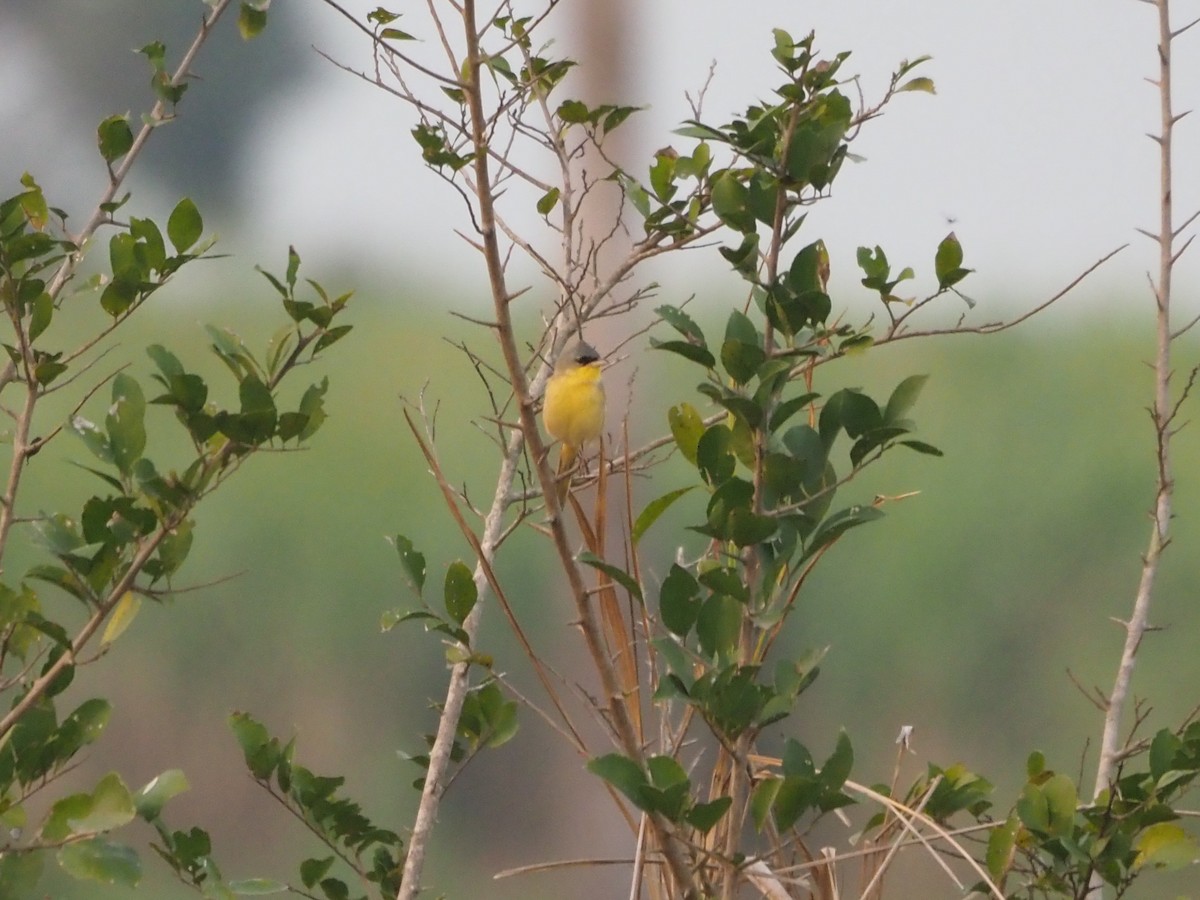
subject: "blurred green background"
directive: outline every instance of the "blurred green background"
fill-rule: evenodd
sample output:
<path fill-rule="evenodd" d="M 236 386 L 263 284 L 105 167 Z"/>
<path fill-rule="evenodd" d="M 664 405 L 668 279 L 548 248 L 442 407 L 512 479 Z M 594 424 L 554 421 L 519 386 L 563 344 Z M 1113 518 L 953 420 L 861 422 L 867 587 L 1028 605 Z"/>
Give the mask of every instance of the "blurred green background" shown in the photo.
<path fill-rule="evenodd" d="M 356 83 L 369 107 L 329 99 L 337 77 L 306 46 L 333 47 L 360 64 L 365 51 L 339 20 L 311 20 L 301 4 L 277 4 L 263 38 L 243 46 L 224 22 L 174 123 L 155 137 L 132 182 L 134 214 L 162 216 L 182 194 L 193 196 L 232 259 L 194 267 L 123 330 L 102 371 L 126 364 L 142 380 L 153 371 L 143 347 L 162 342 L 228 392 L 201 323 L 230 326 L 257 349 L 282 321 L 269 286 L 249 271 L 254 262 L 280 272 L 287 242 L 296 241 L 308 274 L 335 291 L 355 288 L 354 332 L 309 373 L 330 378 L 329 419 L 308 450 L 260 456 L 200 509 L 195 548 L 178 584 L 201 586 L 161 607 L 148 604 L 113 650 L 79 677 L 62 706 L 101 694 L 116 706 L 107 734 L 63 784 L 83 789 L 114 768 L 136 788 L 166 768 L 184 768 L 193 787 L 166 810 L 173 826 L 207 828 L 227 877 L 292 877 L 296 860 L 321 849 L 247 776 L 225 718 L 246 709 L 283 737 L 299 734 L 299 761 L 322 774 L 346 774 L 348 789 L 380 823 L 404 830 L 412 820 L 417 770 L 397 754 L 421 752 L 446 680 L 441 646 L 413 625 L 381 635 L 380 613 L 412 603 L 386 535 L 407 534 L 428 556 L 433 594 L 449 561 L 468 555 L 401 417 L 404 398 L 438 406 L 438 450 L 447 473 L 485 505 L 497 458 L 473 419 L 486 410 L 486 391 L 450 339 L 490 353 L 482 335 L 445 311 L 478 312 L 483 279 L 456 262 L 462 243 L 428 216 L 462 222 L 447 190 L 432 201 L 400 108 Z M 881 522 L 850 533 L 812 578 L 781 650 L 831 646 L 820 677 L 793 718 L 775 727 L 824 758 L 843 726 L 855 742 L 858 782 L 889 780 L 901 726 L 916 727 L 902 781 L 912 780 L 927 761 L 964 763 L 995 781 L 1001 812 L 1015 796 L 1031 749 L 1090 786 L 1101 716 L 1073 683 L 1109 688 L 1123 633 L 1109 619 L 1128 615 L 1147 538 L 1153 486 L 1150 301 L 1134 248 L 1056 308 L 1010 333 L 904 342 L 823 368 L 818 390 L 858 385 L 881 397 L 909 373 L 932 376 L 914 412 L 919 437 L 946 451 L 943 460 L 897 451 L 843 493 L 847 502 L 914 491 Z M 1058 47 L 1084 49 L 1107 67 L 1094 98 L 1064 94 L 1079 110 L 1103 109 L 1103 142 L 1076 134 L 1077 120 L 1044 104 L 1041 79 L 999 79 L 970 49 L 968 32 L 903 13 L 918 37 L 875 28 L 887 52 L 861 46 L 862 4 L 813 4 L 814 27 L 844 8 L 856 62 L 887 67 L 902 55 L 936 54 L 939 99 L 881 124 L 870 166 L 855 167 L 819 228 L 853 232 L 852 241 L 831 241 L 836 298 L 867 314 L 853 261 L 854 242 L 883 242 L 898 267 L 925 257 L 895 252 L 895 241 L 917 242 L 927 257 L 948 228 L 956 228 L 979 278 L 963 285 L 982 302 L 972 321 L 992 321 L 1036 304 L 1154 213 L 1110 202 L 1116 188 L 1153 201 L 1152 159 L 1116 153 L 1145 128 L 1107 105 L 1133 76 L 1113 69 L 1131 54 L 1097 54 L 1071 30 Z M 0 169 L 6 196 L 29 169 L 78 225 L 104 181 L 93 130 L 105 115 L 146 106 L 148 68 L 128 50 L 161 37 L 174 57 L 196 27 L 199 3 L 0 3 L 0 80 L 20 86 L 4 96 Z M 630 855 L 631 842 L 594 778 L 536 715 L 525 712 L 515 741 L 474 761 L 451 788 L 431 850 L 429 894 L 460 898 L 624 897 L 624 866 L 491 881 L 498 869 L 562 858 Z M 1135 676 L 1135 693 L 1152 703 L 1143 732 L 1175 724 L 1200 700 L 1197 430 L 1178 435 L 1175 541 L 1165 558 L 1149 636 Z M 526 630 L 560 670 L 590 689 L 570 611 L 544 538 L 525 531 L 503 548 L 498 564 Z M 629 432 L 634 446 L 661 434 L 671 404 L 696 398 L 691 368 L 634 341 L 608 376 L 610 385 L 633 385 Z M 86 450 L 65 436 L 33 460 L 22 512 L 76 510 L 96 482 L 70 462 L 87 462 Z M 672 304 L 699 290 L 693 313 L 710 334 L 719 334 L 734 288 L 689 258 L 689 268 L 654 273 Z M 642 543 L 642 566 L 652 582 L 665 573 L 704 499 L 684 499 Z M 918 851 L 909 851 L 888 895 L 902 900 L 959 895 Z M 997 116 L 1016 109 L 1021 129 L 1042 109 L 1080 142 L 1071 146 L 1028 141 L 995 141 Z M 487 609 L 482 647 L 523 691 L 536 684 L 496 610 Z M 638 504 L 690 481 L 685 464 L 672 458 L 636 485 Z M 127 894 L 49 874 L 43 893 L 54 900 L 125 899 Z M 143 897 L 188 897 L 147 851 Z M 1130 895 L 1149 900 L 1195 890 L 1195 872 L 1149 881 Z M 4 564 L 10 582 L 39 556 L 22 534 Z M 962 142 L 974 136 L 1001 150 L 1005 166 L 985 165 Z M 678 122 L 684 88 L 663 82 L 673 101 L 648 114 Z M 1111 156 L 1121 169 L 1078 185 L 1070 177 Z M 52 335 L 81 334 L 92 313 L 57 318 Z M 1200 350 L 1194 334 L 1176 345 L 1181 379 Z M 997 214 L 974 190 L 1019 204 L 1020 221 Z M 953 92 L 971 78 L 1003 87 L 1005 97 Z M 592 338 L 605 353 L 644 322 Z M 165 470 L 180 445 L 160 437 L 154 460 Z M 58 424 L 70 405 L 46 408 L 43 428 Z M 773 23 L 803 29 L 777 4 Z M 664 143 L 656 132 L 640 135 L 644 150 Z M 1070 203 L 1051 197 L 1052 186 L 1074 190 Z M 522 338 L 534 338 L 533 295 Z M 759 80 L 738 96 L 762 94 Z"/>
<path fill-rule="evenodd" d="M 990 337 L 958 336 L 882 347 L 822 369 L 824 390 L 853 384 L 881 396 L 908 373 L 932 376 L 914 414 L 920 436 L 946 451 L 941 460 L 898 451 L 841 493 L 844 502 L 920 490 L 919 495 L 888 506 L 886 519 L 849 534 L 819 568 L 789 629 L 789 649 L 831 645 L 820 677 L 795 716 L 774 728 L 826 754 L 843 726 L 854 740 L 861 783 L 889 780 L 900 726 L 915 725 L 914 752 L 903 764 L 909 781 L 927 761 L 964 763 L 995 781 L 1001 808 L 1015 798 L 1027 752 L 1041 748 L 1055 767 L 1089 781 L 1100 717 L 1071 682 L 1108 687 L 1122 636 L 1109 619 L 1129 609 L 1145 540 L 1153 474 L 1148 416 L 1150 335 L 1131 321 L 1084 329 L 1058 313 L 1025 329 Z M 427 406 L 438 404 L 438 448 L 449 477 L 483 499 L 497 463 L 475 423 L 485 397 L 473 370 L 442 336 L 479 338 L 447 315 L 396 315 L 423 304 L 401 293 L 365 292 L 355 303 L 356 330 L 310 373 L 330 379 L 329 420 L 308 450 L 260 456 L 202 508 L 183 586 L 237 576 L 144 610 L 113 651 L 76 681 L 64 703 L 108 695 L 117 707 L 107 735 L 68 781 L 84 786 L 113 768 L 135 787 L 170 766 L 185 769 L 193 788 L 167 808 L 170 822 L 209 829 L 228 877 L 291 875 L 290 862 L 319 849 L 247 776 L 224 719 L 233 710 L 248 710 L 282 736 L 299 733 L 299 760 L 320 773 L 347 775 L 348 790 L 381 822 L 403 829 L 415 807 L 414 768 L 396 755 L 421 751 L 446 676 L 438 640 L 412 625 L 380 634 L 380 613 L 412 604 L 386 534 L 405 533 L 427 553 L 435 596 L 447 563 L 469 552 L 444 511 L 401 417 L 402 398 L 414 399 L 428 380 Z M 451 791 L 433 847 L 430 888 L 451 897 L 613 896 L 624 880 L 619 867 L 490 882 L 498 869 L 552 859 L 629 853 L 629 843 L 605 797 L 564 744 L 527 711 L 515 741 L 474 761 Z M 1196 703 L 1197 670 L 1196 431 L 1187 428 L 1175 444 L 1179 476 L 1175 545 L 1166 557 L 1153 620 L 1167 629 L 1146 639 L 1134 689 L 1153 703 L 1145 731 L 1176 723 Z M 267 284 L 205 287 L 206 297 L 169 299 L 131 324 L 109 364 L 128 359 L 138 377 L 152 370 L 139 348 L 160 341 L 222 383 L 207 355 L 201 321 L 233 326 L 254 348 L 271 333 L 276 316 Z M 538 647 L 571 679 L 591 687 L 558 575 L 544 539 L 527 532 L 504 546 L 499 563 L 517 610 Z M 615 385 L 634 375 L 630 436 L 635 445 L 662 432 L 669 405 L 694 397 L 689 367 L 637 345 L 606 377 Z M 42 509 L 71 509 L 90 477 L 67 464 L 86 459 L 83 447 L 61 440 L 36 459 L 25 494 Z M 700 495 L 682 501 L 643 543 L 642 565 L 652 581 L 669 569 L 683 525 L 703 510 Z M 536 694 L 535 683 L 494 607 L 488 609 L 482 646 L 523 690 Z M 640 501 L 689 482 L 686 465 L 672 458 L 636 486 Z M 915 872 L 893 887 L 899 897 L 952 895 L 914 851 Z M 54 877 L 46 888 L 55 899 L 121 896 Z M 147 858 L 147 896 L 186 896 Z M 724 316 L 712 301 L 694 313 L 712 332 Z M 1163 879 L 1135 896 L 1163 897 Z"/>

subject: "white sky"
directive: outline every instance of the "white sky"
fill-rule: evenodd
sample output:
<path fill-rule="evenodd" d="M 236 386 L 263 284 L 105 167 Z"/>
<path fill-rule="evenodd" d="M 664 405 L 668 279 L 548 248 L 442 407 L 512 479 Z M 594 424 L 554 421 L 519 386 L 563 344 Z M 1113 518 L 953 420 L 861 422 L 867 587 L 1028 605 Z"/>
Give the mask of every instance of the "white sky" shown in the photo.
<path fill-rule="evenodd" d="M 965 247 L 967 265 L 979 271 L 964 287 L 973 295 L 1014 299 L 1021 306 L 1054 292 L 1099 256 L 1127 241 L 1133 243 L 1090 284 L 1100 294 L 1127 292 L 1129 302 L 1146 305 L 1145 272 L 1155 264 L 1155 249 L 1133 229 L 1156 225 L 1157 151 L 1145 133 L 1157 129 L 1157 97 L 1143 78 L 1155 73 L 1156 24 L 1151 7 L 1127 0 L 865 2 L 693 2 L 655 0 L 632 4 L 640 18 L 633 56 L 643 65 L 634 101 L 651 103 L 638 132 L 646 161 L 657 146 L 686 143 L 669 132 L 689 113 L 683 93 L 700 87 L 714 58 L 718 67 L 705 104 L 708 117 L 721 122 L 748 101 L 766 97 L 776 78 L 767 54 L 774 25 L 800 36 L 813 28 L 823 52 L 854 51 L 842 72 L 862 74 L 867 97 L 877 96 L 895 63 L 929 53 L 934 59 L 919 70 L 936 80 L 938 95 L 902 95 L 884 118 L 871 124 L 855 147 L 869 162 L 844 168 L 834 201 L 818 206 L 811 235 L 823 237 L 834 253 L 835 278 L 857 289 L 854 249 L 861 244 L 882 244 L 897 270 L 906 263 L 929 273 L 935 244 L 953 227 Z M 380 91 L 325 65 L 307 91 L 305 113 L 263 129 L 248 182 L 254 185 L 255 233 L 346 250 L 429 278 L 476 264 L 451 231 L 465 222 L 455 196 L 419 165 L 409 109 Z M 1200 121 L 1185 118 L 1176 131 L 1176 209 L 1179 222 L 1200 205 Z M 356 68 L 369 66 L 369 47 L 341 18 L 319 3 L 311 5 L 316 44 Z M 1176 108 L 1182 110 L 1200 103 L 1200 31 L 1199 27 L 1176 42 Z M 1190 252 L 1177 275 L 1180 307 L 1195 308 L 1200 254 Z M 703 288 L 705 271 L 680 269 L 673 295 Z M 1177 24 L 1200 15 L 1200 3 L 1175 3 Z M 363 16 L 376 3 L 354 0 L 345 7 Z M 423 27 L 415 13 L 397 24 L 414 32 Z"/>
<path fill-rule="evenodd" d="M 1100 256 L 1128 240 L 1132 245 L 1090 281 L 1088 293 L 1149 309 L 1144 274 L 1156 264 L 1155 247 L 1134 229 L 1156 227 L 1157 153 L 1145 132 L 1157 130 L 1157 97 L 1143 77 L 1156 74 L 1156 21 L 1151 6 L 1131 0 L 916 0 L 900 4 L 873 0 L 689 0 L 625 0 L 639 19 L 628 55 L 639 66 L 629 102 L 651 106 L 629 124 L 642 174 L 655 148 L 687 143 L 670 132 L 689 114 L 683 93 L 700 88 L 714 59 L 718 65 L 704 108 L 719 124 L 753 100 L 766 99 L 777 78 L 767 53 L 774 25 L 800 36 L 814 28 L 822 52 L 853 51 L 842 72 L 859 73 L 867 98 L 877 97 L 896 62 L 927 54 L 934 58 L 919 71 L 935 79 L 938 95 L 902 95 L 853 147 L 868 162 L 844 167 L 832 202 L 819 204 L 806 227 L 832 249 L 835 287 L 862 297 L 853 253 L 860 244 L 882 244 L 897 271 L 906 264 L 928 274 L 935 245 L 953 227 L 965 248 L 965 265 L 978 270 L 963 289 L 982 300 L 1011 301 L 1023 308 L 1054 292 Z M 415 117 L 400 101 L 325 63 L 304 43 L 285 48 L 308 61 L 288 96 L 272 97 L 248 142 L 242 171 L 243 223 L 219 223 L 223 249 L 270 266 L 289 242 L 298 245 L 312 273 L 345 260 L 370 281 L 448 282 L 469 295 L 482 280 L 478 261 L 452 232 L 468 224 L 457 196 L 421 165 L 410 131 Z M 104 178 L 92 146 L 94 125 L 109 109 L 82 116 L 50 48 L 9 27 L 0 3 L 0 83 L 20 89 L 0 93 L 0 134 L 38 149 L 36 158 L 13 163 L 34 171 L 53 198 L 85 184 L 90 198 Z M 355 68 L 371 66 L 367 39 L 320 0 L 294 5 L 280 1 L 271 15 L 303 16 L 309 23 L 308 41 Z M 1184 118 L 1176 131 L 1176 221 L 1200 208 L 1200 122 L 1200 116 Z M 1176 42 L 1176 109 L 1200 106 L 1200 31 L 1199 26 Z M 724 264 L 712 253 L 710 261 L 654 271 L 669 302 L 704 289 Z M 1199 247 L 1185 255 L 1175 281 L 1181 321 L 1200 311 Z M 408 10 L 399 26 L 427 35 L 424 4 L 391 4 Z M 572 0 L 565 0 L 550 24 L 569 49 Z M 1175 0 L 1176 24 L 1200 17 L 1200 0 Z M 135 200 L 168 210 L 166 197 L 148 201 L 150 185 L 134 181 Z M 82 27 L 71 2 L 57 1 L 65 28 Z M 344 0 L 361 22 L 378 0 Z M 97 33 L 97 40 L 115 40 L 114 53 L 135 41 L 127 35 Z M 294 33 L 269 29 L 263 40 L 294 40 Z M 1064 308 L 1087 314 L 1095 305 L 1070 301 Z M 4 173 L 5 190 L 16 190 L 15 171 Z M 436 43 L 405 46 L 434 52 Z M 228 28 L 216 40 L 234 40 Z"/>

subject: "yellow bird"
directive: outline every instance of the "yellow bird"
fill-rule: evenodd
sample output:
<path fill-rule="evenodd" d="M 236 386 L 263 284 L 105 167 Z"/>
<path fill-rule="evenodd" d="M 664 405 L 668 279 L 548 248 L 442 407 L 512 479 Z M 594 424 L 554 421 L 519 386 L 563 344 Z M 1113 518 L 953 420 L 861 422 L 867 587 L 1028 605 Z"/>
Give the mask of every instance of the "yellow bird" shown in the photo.
<path fill-rule="evenodd" d="M 584 444 L 599 438 L 604 425 L 605 409 L 605 393 L 601 378 L 601 362 L 595 349 L 584 341 L 579 341 L 565 349 L 556 361 L 553 374 L 548 381 L 543 400 L 543 421 L 549 434 L 561 442 L 558 469 L 560 479 L 559 494 L 560 505 L 565 499 L 570 479 L 569 472 Z"/>

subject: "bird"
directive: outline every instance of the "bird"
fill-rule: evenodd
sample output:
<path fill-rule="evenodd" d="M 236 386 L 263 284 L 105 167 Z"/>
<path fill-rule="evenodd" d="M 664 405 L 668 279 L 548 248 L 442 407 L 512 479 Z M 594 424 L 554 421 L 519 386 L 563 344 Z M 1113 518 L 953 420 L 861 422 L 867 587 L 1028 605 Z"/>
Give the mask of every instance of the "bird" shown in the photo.
<path fill-rule="evenodd" d="M 570 480 L 569 472 L 585 443 L 600 438 L 605 416 L 605 392 L 601 377 L 602 364 L 598 353 L 589 343 L 579 340 L 566 348 L 556 360 L 553 373 L 547 383 L 544 395 L 542 415 L 545 428 L 550 435 L 561 442 L 558 465 L 559 486 L 558 493 L 560 506 L 565 500 Z"/>

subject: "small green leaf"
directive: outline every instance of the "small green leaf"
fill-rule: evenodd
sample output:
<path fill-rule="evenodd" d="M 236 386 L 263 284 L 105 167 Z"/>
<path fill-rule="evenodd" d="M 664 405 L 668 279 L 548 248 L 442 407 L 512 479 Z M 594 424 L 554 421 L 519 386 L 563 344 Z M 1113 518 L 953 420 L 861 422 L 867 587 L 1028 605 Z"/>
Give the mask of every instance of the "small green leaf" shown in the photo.
<path fill-rule="evenodd" d="M 561 194 L 559 187 L 553 187 L 547 192 L 537 201 L 536 208 L 540 215 L 545 216 L 549 214 L 557 204 Z"/>
<path fill-rule="evenodd" d="M 623 793 L 640 808 L 644 802 L 643 791 L 647 784 L 646 775 L 634 761 L 620 754 L 612 753 L 594 758 L 588 761 L 587 768 L 591 773 L 607 781 Z"/>
<path fill-rule="evenodd" d="M 699 327 L 689 315 L 681 309 L 667 305 L 654 309 L 657 314 L 690 342 L 703 347 L 706 343 L 703 333 Z"/>
<path fill-rule="evenodd" d="M 698 412 L 689 404 L 685 402 L 668 409 L 668 422 L 671 433 L 684 458 L 693 465 L 697 465 L 697 447 L 704 432 L 704 424 Z"/>
<path fill-rule="evenodd" d="M 742 616 L 742 606 L 736 599 L 715 593 L 702 603 L 697 620 L 696 631 L 701 651 L 711 658 L 725 658 L 732 654 L 739 636 Z"/>
<path fill-rule="evenodd" d="M 1176 822 L 1159 822 L 1149 826 L 1141 831 L 1134 843 L 1137 854 L 1132 867 L 1135 872 L 1148 866 L 1156 869 L 1173 870 L 1195 864 L 1200 857 L 1200 849 L 1195 838 Z"/>
<path fill-rule="evenodd" d="M 105 162 L 110 164 L 126 154 L 132 148 L 133 138 L 127 116 L 115 115 L 107 118 L 100 123 L 97 132 L 97 140 L 100 153 Z"/>
<path fill-rule="evenodd" d="M 1174 758 L 1182 746 L 1182 741 L 1172 732 L 1168 729 L 1161 729 L 1154 737 L 1150 745 L 1149 760 L 1149 769 L 1152 777 L 1156 783 L 1173 768 Z"/>
<path fill-rule="evenodd" d="M 634 524 L 632 532 L 632 543 L 636 546 L 644 534 L 671 505 L 682 496 L 694 489 L 694 485 L 670 491 L 666 494 L 651 501 L 638 516 Z"/>
<path fill-rule="evenodd" d="M 722 222 L 737 232 L 748 233 L 755 231 L 755 219 L 751 206 L 748 188 L 729 169 L 716 173 L 712 180 L 711 199 L 713 211 Z"/>
<path fill-rule="evenodd" d="M 462 625 L 478 600 L 478 591 L 469 568 L 462 561 L 456 561 L 448 567 L 444 588 L 444 599 L 446 610 L 457 624 Z"/>
<path fill-rule="evenodd" d="M 418 596 L 422 595 L 426 572 L 426 560 L 424 555 L 416 550 L 411 540 L 402 535 L 396 535 L 391 541 L 396 548 L 399 555 L 410 586 Z"/>
<path fill-rule="evenodd" d="M 919 453 L 940 457 L 945 455 L 942 451 L 936 447 L 927 443 L 916 440 L 901 440 L 899 443 Z"/>
<path fill-rule="evenodd" d="M 136 461 L 141 458 L 146 442 L 146 432 L 144 423 L 146 402 L 140 384 L 133 378 L 122 371 L 114 377 L 112 391 L 112 404 L 106 419 L 106 428 L 114 462 L 123 475 L 128 475 Z"/>
<path fill-rule="evenodd" d="M 725 424 L 717 423 L 707 429 L 697 443 L 696 462 L 702 476 L 709 485 L 715 487 L 719 485 L 732 475 L 736 467 L 736 460 L 732 452 L 733 442 L 733 431 Z"/>
<path fill-rule="evenodd" d="M 761 832 L 765 826 L 781 787 L 783 783 L 783 779 L 776 777 L 764 777 L 755 787 L 752 793 L 750 801 L 750 811 L 757 831 Z"/>
<path fill-rule="evenodd" d="M 169 217 L 167 228 L 168 237 L 177 252 L 183 253 L 195 244 L 203 232 L 203 222 L 200 214 L 194 202 L 189 198 L 184 197 L 176 206 Z"/>
<path fill-rule="evenodd" d="M 50 294 L 43 292 L 37 297 L 32 306 L 29 327 L 29 339 L 32 343 L 42 334 L 51 323 L 54 311 L 54 302 Z"/>
<path fill-rule="evenodd" d="M 238 24 L 239 33 L 244 40 L 250 40 L 256 37 L 265 29 L 267 21 L 267 5 L 269 1 L 265 2 L 260 1 L 253 3 L 243 2 L 240 6 Z"/>
<path fill-rule="evenodd" d="M 925 77 L 914 77 L 897 88 L 897 92 L 916 91 L 925 92 L 931 94 L 936 94 L 935 84 L 931 78 Z"/>
<path fill-rule="evenodd" d="M 843 730 L 839 734 L 835 748 L 820 770 L 820 777 L 822 785 L 827 792 L 839 792 L 852 771 L 854 758 L 852 746 L 847 733 Z"/>
<path fill-rule="evenodd" d="M 697 621 L 701 604 L 698 598 L 700 587 L 690 572 L 674 563 L 663 582 L 660 593 L 660 615 L 664 626 L 675 635 L 682 637 L 686 636 Z"/>
<path fill-rule="evenodd" d="M 74 877 L 127 888 L 136 888 L 141 876 L 140 861 L 135 851 L 124 845 L 114 843 L 99 837 L 66 845 L 59 849 L 57 856 L 59 864 Z"/>
<path fill-rule="evenodd" d="M 102 645 L 107 646 L 114 642 L 125 632 L 136 616 L 141 604 L 141 598 L 131 591 L 127 591 L 114 609 L 107 623 L 102 636 Z"/>
<path fill-rule="evenodd" d="M 963 252 L 960 244 L 955 234 L 951 232 L 942 240 L 937 249 L 935 257 L 935 271 L 939 285 L 939 289 L 947 289 L 968 275 L 973 270 L 962 268 Z"/>
<path fill-rule="evenodd" d="M 583 552 L 577 557 L 578 561 L 587 564 L 604 573 L 624 587 L 639 603 L 643 601 L 641 587 L 631 575 L 618 567 L 606 562 L 591 552 Z"/>
<path fill-rule="evenodd" d="M 928 379 L 928 375 L 914 375 L 906 378 L 894 389 L 887 403 L 883 416 L 883 424 L 895 424 L 905 416 L 915 403 Z"/>
<path fill-rule="evenodd" d="M 326 875 L 336 860 L 333 855 L 323 858 L 307 858 L 300 865 L 301 880 L 305 887 L 311 888 Z"/>
<path fill-rule="evenodd" d="M 1017 836 L 1021 825 L 1020 819 L 1014 814 L 1002 825 L 991 830 L 989 836 L 985 860 L 989 873 L 994 881 L 1001 883 L 1015 861 Z"/>
<path fill-rule="evenodd" d="M 685 341 L 662 341 L 652 338 L 650 342 L 653 349 L 666 351 L 675 353 L 710 370 L 714 368 L 717 360 L 707 348 Z"/>
<path fill-rule="evenodd" d="M 134 797 L 134 804 L 139 816 L 148 821 L 152 821 L 160 815 L 162 809 L 170 799 L 190 789 L 190 785 L 184 773 L 178 769 L 171 769 L 160 774 L 147 783 Z"/>
<path fill-rule="evenodd" d="M 561 121 L 566 124 L 582 124 L 587 122 L 589 118 L 589 109 L 583 102 L 576 100 L 566 100 L 560 104 L 555 113 Z"/>
<path fill-rule="evenodd" d="M 720 797 L 710 802 L 697 804 L 687 811 L 684 817 L 686 821 L 704 835 L 717 824 L 732 804 L 732 797 Z"/>

